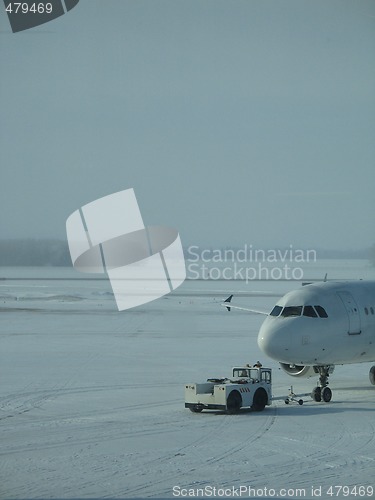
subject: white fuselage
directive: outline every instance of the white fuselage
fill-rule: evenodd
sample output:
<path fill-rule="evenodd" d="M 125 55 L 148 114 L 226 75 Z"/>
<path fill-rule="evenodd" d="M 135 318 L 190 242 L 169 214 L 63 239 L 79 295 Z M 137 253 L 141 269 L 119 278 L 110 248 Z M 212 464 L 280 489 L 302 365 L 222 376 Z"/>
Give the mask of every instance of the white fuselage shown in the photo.
<path fill-rule="evenodd" d="M 289 292 L 278 301 L 273 311 L 267 316 L 260 329 L 258 337 L 259 347 L 270 357 L 282 363 L 301 365 L 330 365 L 375 361 L 375 281 L 356 281 L 354 282 L 322 282 L 307 285 L 298 290 Z"/>

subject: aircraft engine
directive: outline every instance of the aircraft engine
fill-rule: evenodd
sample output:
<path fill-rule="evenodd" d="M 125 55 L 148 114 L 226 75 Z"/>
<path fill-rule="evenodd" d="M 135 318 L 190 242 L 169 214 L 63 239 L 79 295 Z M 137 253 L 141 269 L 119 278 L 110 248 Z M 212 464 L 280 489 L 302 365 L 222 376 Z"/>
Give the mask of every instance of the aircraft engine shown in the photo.
<path fill-rule="evenodd" d="M 293 365 L 286 363 L 280 363 L 281 368 L 289 375 L 295 377 L 302 377 L 306 378 L 314 376 L 319 374 L 318 366 Z M 334 365 L 330 365 L 328 374 L 332 374 L 334 370 Z"/>
<path fill-rule="evenodd" d="M 295 377 L 305 377 L 305 378 L 314 376 L 318 374 L 318 369 L 314 366 L 295 365 L 291 365 L 287 363 L 280 363 L 281 368 L 289 375 Z"/>

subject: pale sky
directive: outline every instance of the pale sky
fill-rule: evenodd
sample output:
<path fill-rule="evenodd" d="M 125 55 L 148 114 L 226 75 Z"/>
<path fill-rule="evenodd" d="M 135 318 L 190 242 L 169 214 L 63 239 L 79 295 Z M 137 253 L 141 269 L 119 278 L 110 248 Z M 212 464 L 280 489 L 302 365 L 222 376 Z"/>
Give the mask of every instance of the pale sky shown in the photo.
<path fill-rule="evenodd" d="M 80 206 L 103 196 L 132 187 L 135 191 L 145 224 L 169 225 L 178 229 L 183 245 L 230 246 L 242 245 L 356 249 L 375 244 L 375 1 L 369 0 L 80 0 L 79 5 L 58 19 L 36 28 L 13 34 L 4 11 L 0 5 L 0 176 L 1 238 L 66 238 L 65 221 Z"/>

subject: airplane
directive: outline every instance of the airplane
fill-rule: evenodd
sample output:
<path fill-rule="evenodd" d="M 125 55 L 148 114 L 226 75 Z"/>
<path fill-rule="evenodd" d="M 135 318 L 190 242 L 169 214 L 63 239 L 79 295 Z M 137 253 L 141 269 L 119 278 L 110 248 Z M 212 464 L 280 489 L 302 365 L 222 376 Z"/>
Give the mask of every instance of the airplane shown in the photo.
<path fill-rule="evenodd" d="M 311 393 L 312 400 L 328 402 L 332 399 L 332 392 L 328 385 L 329 375 L 333 372 L 335 365 L 340 365 L 375 361 L 375 281 L 362 281 L 338 282 L 325 280 L 324 282 L 308 283 L 301 288 L 287 293 L 280 299 L 269 313 L 262 311 L 236 306 L 231 303 L 233 294 L 222 304 L 229 310 L 233 308 L 268 315 L 259 329 L 258 345 L 265 354 L 280 363 L 282 369 L 288 374 L 294 377 L 309 377 L 319 374 L 319 383 Z M 375 365 L 370 368 L 369 376 L 371 384 L 375 386 Z"/>

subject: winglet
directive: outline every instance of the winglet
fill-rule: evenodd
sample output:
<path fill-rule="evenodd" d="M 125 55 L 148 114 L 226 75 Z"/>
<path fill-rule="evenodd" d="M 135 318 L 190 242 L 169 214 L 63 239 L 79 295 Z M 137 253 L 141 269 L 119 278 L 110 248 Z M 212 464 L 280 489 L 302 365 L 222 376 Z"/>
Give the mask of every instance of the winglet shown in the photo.
<path fill-rule="evenodd" d="M 225 303 L 231 304 L 230 303 L 233 297 L 233 294 L 231 294 L 224 302 L 224 304 L 227 309 L 230 313 L 231 309 L 231 308 L 232 307 L 225 305 Z"/>

